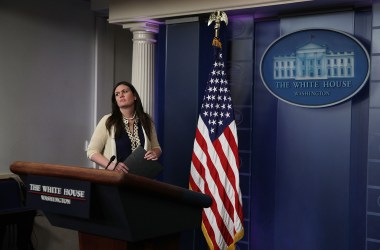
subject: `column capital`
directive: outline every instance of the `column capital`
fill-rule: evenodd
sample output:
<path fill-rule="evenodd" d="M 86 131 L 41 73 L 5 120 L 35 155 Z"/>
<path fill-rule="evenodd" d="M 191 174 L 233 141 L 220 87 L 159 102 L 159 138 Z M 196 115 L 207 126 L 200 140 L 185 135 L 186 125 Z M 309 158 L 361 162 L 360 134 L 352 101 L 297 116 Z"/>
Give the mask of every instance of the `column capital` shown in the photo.
<path fill-rule="evenodd" d="M 157 34 L 159 31 L 159 22 L 155 21 L 142 21 L 140 22 L 133 22 L 122 24 L 122 27 L 125 29 L 130 29 L 131 32 L 140 31 L 152 33 Z"/>

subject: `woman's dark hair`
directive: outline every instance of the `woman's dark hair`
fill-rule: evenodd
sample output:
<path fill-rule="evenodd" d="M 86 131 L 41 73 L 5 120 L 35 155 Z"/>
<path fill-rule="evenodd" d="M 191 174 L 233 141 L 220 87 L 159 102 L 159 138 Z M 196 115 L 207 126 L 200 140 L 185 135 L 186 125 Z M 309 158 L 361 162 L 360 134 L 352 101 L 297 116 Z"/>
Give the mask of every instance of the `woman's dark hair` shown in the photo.
<path fill-rule="evenodd" d="M 125 81 L 121 81 L 116 84 L 113 88 L 111 102 L 112 100 L 112 112 L 111 116 L 107 119 L 106 124 L 106 128 L 110 134 L 112 126 L 115 126 L 115 137 L 119 137 L 124 129 L 123 116 L 118 105 L 117 104 L 115 94 L 115 90 L 118 86 L 123 85 L 129 87 L 136 99 L 135 102 L 135 108 L 136 116 L 144 129 L 150 141 L 151 139 L 151 128 L 152 120 L 150 116 L 144 111 L 141 100 L 134 86 L 130 83 Z"/>

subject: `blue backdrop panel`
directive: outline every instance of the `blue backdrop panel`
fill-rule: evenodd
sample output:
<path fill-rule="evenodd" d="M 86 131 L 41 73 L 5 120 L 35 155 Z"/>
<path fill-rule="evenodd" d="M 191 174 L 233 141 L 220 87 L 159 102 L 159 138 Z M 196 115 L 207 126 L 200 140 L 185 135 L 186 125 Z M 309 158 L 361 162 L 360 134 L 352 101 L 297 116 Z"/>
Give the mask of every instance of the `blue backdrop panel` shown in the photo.
<path fill-rule="evenodd" d="M 166 57 L 165 103 L 164 124 L 164 134 L 165 136 L 163 144 L 164 148 L 163 162 L 166 169 L 164 172 L 164 181 L 170 183 L 184 187 L 188 187 L 188 179 L 190 171 L 191 158 L 198 114 L 198 63 L 199 57 L 198 53 L 199 49 L 199 26 L 198 22 L 190 22 L 192 23 L 171 24 L 167 26 L 166 32 L 167 36 Z"/>
<path fill-rule="evenodd" d="M 166 49 L 165 66 L 165 74 L 162 78 L 162 71 L 159 84 L 160 88 L 158 98 L 162 100 L 164 95 L 163 107 L 158 115 L 161 117 L 161 125 L 164 130 L 162 143 L 164 155 L 162 159 L 165 170 L 163 176 L 163 181 L 168 183 L 187 188 L 189 179 L 191 159 L 193 148 L 200 104 L 209 71 L 212 61 L 212 48 L 211 44 L 212 38 L 208 37 L 213 31 L 207 30 L 206 22 L 202 25 L 198 22 L 185 22 L 166 25 L 166 48 L 161 47 L 161 51 Z M 194 249 L 200 250 L 207 249 L 207 246 L 200 228 L 191 231 L 183 232 L 181 242 L 181 250 Z M 159 63 L 164 63 L 161 59 Z"/>
<path fill-rule="evenodd" d="M 311 250 L 330 249 L 348 249 L 349 179 L 350 159 L 351 103 L 347 102 L 330 108 L 318 109 L 311 109 L 295 107 L 284 103 L 279 103 L 278 114 L 278 128 L 276 186 L 276 228 L 276 244 L 275 249 L 307 249 Z"/>
<path fill-rule="evenodd" d="M 252 144 L 253 146 L 252 169 L 252 191 L 251 204 L 252 208 L 251 215 L 251 249 L 257 249 L 274 250 L 274 232 L 275 210 L 274 211 L 275 193 L 276 150 L 277 132 L 277 99 L 268 92 L 261 80 L 259 73 L 259 64 L 261 56 L 269 44 L 279 36 L 279 21 L 273 21 L 269 22 L 255 23 L 255 68 L 254 83 L 253 126 Z"/>
<path fill-rule="evenodd" d="M 368 87 L 364 88 L 351 100 L 329 108 L 315 109 L 302 108 L 289 105 L 270 96 L 263 87 L 256 66 L 255 75 L 253 117 L 253 143 L 254 147 L 253 170 L 253 234 L 254 249 L 280 250 L 309 249 L 307 250 L 364 249 L 365 217 L 366 146 L 366 135 L 368 131 Z M 334 14 L 299 17 L 256 23 L 255 42 L 256 64 L 259 62 L 264 49 L 279 36 L 279 29 L 284 34 L 302 28 L 315 28 L 316 22 L 322 27 L 347 31 L 366 41 L 370 36 L 365 28 L 369 18 L 370 12 L 348 12 Z M 373 222 L 372 227 L 374 233 L 377 228 Z M 362 32 L 353 33 L 357 30 Z"/>
<path fill-rule="evenodd" d="M 367 82 L 363 89 L 356 95 L 352 99 L 352 105 L 351 140 L 351 153 L 350 176 L 350 198 L 349 196 L 350 204 L 350 215 L 349 228 L 350 232 L 349 241 L 349 250 L 365 249 L 366 227 L 366 188 L 367 174 L 366 165 L 368 154 L 368 140 L 369 96 L 369 82 Z M 370 44 L 372 33 L 370 29 L 363 27 L 369 27 L 372 22 L 372 13 L 369 11 L 356 11 L 354 18 L 354 35 L 367 49 L 370 54 Z"/>

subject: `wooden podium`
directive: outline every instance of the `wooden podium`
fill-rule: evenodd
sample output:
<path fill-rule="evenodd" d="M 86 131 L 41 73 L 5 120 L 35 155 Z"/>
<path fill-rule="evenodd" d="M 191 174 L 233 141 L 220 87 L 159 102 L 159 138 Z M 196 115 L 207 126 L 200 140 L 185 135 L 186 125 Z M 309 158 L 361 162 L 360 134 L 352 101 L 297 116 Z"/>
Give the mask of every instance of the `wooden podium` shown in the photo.
<path fill-rule="evenodd" d="M 181 231 L 201 226 L 202 208 L 210 207 L 212 201 L 209 196 L 186 189 L 135 175 L 75 166 L 68 166 L 44 163 L 22 162 L 14 162 L 10 167 L 11 171 L 21 177 L 27 188 L 27 206 L 43 211 L 52 225 L 79 231 L 79 244 L 81 250 L 88 249 L 161 249 L 170 250 L 179 249 L 179 237 Z"/>

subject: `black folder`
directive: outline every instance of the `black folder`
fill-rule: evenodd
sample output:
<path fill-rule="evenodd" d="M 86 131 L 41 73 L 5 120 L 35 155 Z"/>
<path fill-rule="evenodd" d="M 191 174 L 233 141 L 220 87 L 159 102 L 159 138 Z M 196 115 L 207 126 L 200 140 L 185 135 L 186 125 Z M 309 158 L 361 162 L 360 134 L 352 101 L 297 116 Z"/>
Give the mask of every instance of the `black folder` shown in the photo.
<path fill-rule="evenodd" d="M 130 154 L 124 162 L 129 169 L 129 173 L 153 179 L 157 177 L 159 173 L 163 171 L 163 167 L 157 160 L 153 161 L 154 160 L 148 160 L 144 159 L 144 155 L 145 155 L 147 151 L 140 145 Z"/>

